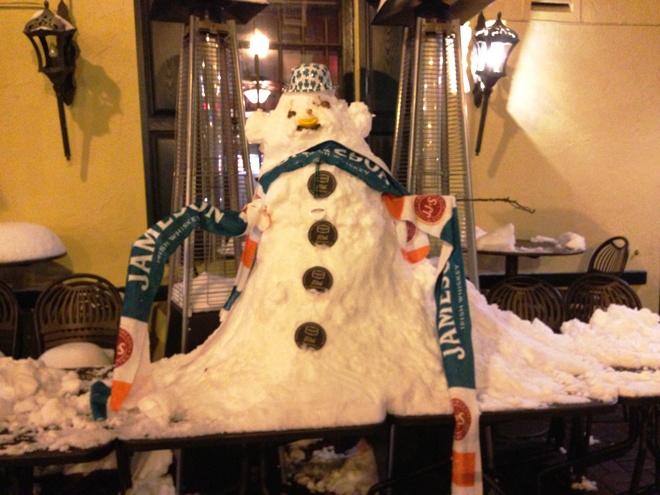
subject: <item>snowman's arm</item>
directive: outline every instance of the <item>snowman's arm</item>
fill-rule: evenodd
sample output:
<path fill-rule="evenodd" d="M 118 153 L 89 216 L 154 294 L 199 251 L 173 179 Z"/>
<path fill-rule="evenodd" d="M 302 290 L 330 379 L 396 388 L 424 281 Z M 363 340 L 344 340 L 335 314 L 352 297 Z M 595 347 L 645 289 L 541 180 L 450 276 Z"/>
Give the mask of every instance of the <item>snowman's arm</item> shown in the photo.
<path fill-rule="evenodd" d="M 360 137 L 365 138 L 370 134 L 374 115 L 369 111 L 368 106 L 363 102 L 357 101 L 351 103 L 348 109 L 348 112 L 360 135 Z"/>
<path fill-rule="evenodd" d="M 270 216 L 265 206 L 259 201 L 254 201 L 244 206 L 241 212 L 244 216 L 245 214 L 248 226 L 246 230 L 249 232 L 255 227 L 263 232 L 269 228 L 271 221 Z"/>
<path fill-rule="evenodd" d="M 251 114 L 246 121 L 245 128 L 246 139 L 251 143 L 259 144 L 263 144 L 266 134 L 265 129 L 267 129 L 267 121 L 270 115 L 261 109 L 258 109 Z"/>

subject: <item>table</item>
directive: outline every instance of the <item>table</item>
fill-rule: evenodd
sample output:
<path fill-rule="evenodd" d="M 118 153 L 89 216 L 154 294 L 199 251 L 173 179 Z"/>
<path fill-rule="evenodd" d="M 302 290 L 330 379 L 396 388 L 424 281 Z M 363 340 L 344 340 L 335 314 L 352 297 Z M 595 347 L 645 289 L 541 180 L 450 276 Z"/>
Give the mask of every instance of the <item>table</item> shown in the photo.
<path fill-rule="evenodd" d="M 584 403 L 566 404 L 552 404 L 542 408 L 526 409 L 512 409 L 482 412 L 480 418 L 482 457 L 482 465 L 484 485 L 489 487 L 498 494 L 506 493 L 498 479 L 492 437 L 491 428 L 498 424 L 517 420 L 570 418 L 572 423 L 570 445 L 566 462 L 558 463 L 539 473 L 537 493 L 541 494 L 542 478 L 552 472 L 568 466 L 583 467 L 590 460 L 585 439 L 586 418 L 594 414 L 609 412 L 616 408 L 616 401 L 611 402 L 589 401 Z M 390 444 L 387 475 L 386 480 L 376 485 L 369 491 L 369 495 L 379 493 L 383 490 L 401 483 L 408 482 L 413 478 L 446 465 L 451 459 L 426 466 L 404 475 L 394 476 L 393 464 L 396 453 L 396 430 L 399 428 L 425 426 L 431 425 L 453 429 L 453 415 L 430 415 L 428 416 L 391 416 L 387 418 L 390 425 Z"/>
<path fill-rule="evenodd" d="M 564 256 L 575 255 L 584 253 L 584 249 L 570 249 L 560 245 L 550 242 L 533 242 L 529 240 L 516 240 L 515 250 L 479 249 L 476 251 L 480 254 L 492 255 L 505 257 L 505 272 L 506 276 L 514 276 L 518 274 L 518 261 L 521 256 L 535 258 L 543 256 Z"/>
<path fill-rule="evenodd" d="M 116 445 L 117 460 L 120 477 L 120 485 L 124 494 L 131 486 L 131 458 L 134 453 L 161 450 L 179 450 L 200 447 L 207 447 L 232 445 L 242 447 L 240 493 L 245 493 L 250 484 L 248 471 L 249 467 L 248 446 L 256 446 L 259 450 L 259 490 L 264 494 L 269 493 L 265 483 L 265 465 L 264 452 L 266 446 L 281 445 L 304 439 L 342 437 L 379 437 L 384 438 L 388 432 L 388 426 L 386 422 L 372 424 L 321 428 L 307 428 L 291 430 L 263 431 L 210 434 L 208 435 L 184 437 L 136 438 L 119 438 Z"/>
<path fill-rule="evenodd" d="M 640 493 L 640 484 L 647 453 L 650 449 L 655 459 L 655 474 L 654 493 L 660 491 L 660 427 L 658 423 L 660 419 L 660 397 L 654 396 L 628 397 L 621 396 L 619 401 L 628 408 L 629 420 L 629 437 L 632 442 L 639 439 L 636 459 L 632 475 L 629 494 Z"/>
<path fill-rule="evenodd" d="M 238 447 L 237 458 L 241 460 L 242 487 L 249 486 L 249 452 L 258 452 L 258 466 L 262 493 L 266 493 L 262 477 L 266 467 L 264 453 L 265 447 L 275 447 L 298 440 L 316 438 L 371 437 L 384 481 L 373 487 L 378 494 L 385 484 L 395 484 L 442 466 L 449 467 L 454 421 L 453 414 L 424 416 L 388 416 L 381 422 L 373 424 L 322 428 L 308 428 L 288 430 L 222 433 L 191 437 L 123 438 L 118 430 L 105 441 L 87 449 L 71 449 L 65 452 L 41 450 L 14 455 L 3 455 L 0 448 L 0 466 L 10 473 L 18 494 L 27 493 L 25 487 L 31 483 L 32 468 L 39 465 L 76 463 L 99 459 L 115 451 L 122 491 L 131 487 L 131 458 L 134 453 L 158 450 L 177 450 L 199 447 L 232 446 Z M 563 418 L 570 418 L 572 426 L 569 456 L 537 474 L 538 492 L 543 485 L 543 478 L 552 472 L 569 467 L 579 469 L 625 453 L 639 443 L 638 458 L 632 477 L 631 486 L 636 491 L 641 467 L 648 448 L 656 455 L 656 461 L 660 462 L 657 450 L 657 428 L 659 397 L 621 397 L 618 403 L 593 401 L 573 404 L 553 404 L 546 407 L 523 409 L 510 409 L 482 412 L 480 418 L 484 463 L 484 482 L 496 493 L 505 493 L 497 478 L 498 459 L 501 466 L 501 458 L 495 458 L 489 435 L 490 428 L 500 423 L 519 420 Z M 396 473 L 392 468 L 395 457 L 402 454 L 396 439 L 403 433 L 403 428 L 423 425 L 438 426 L 448 433 L 447 440 L 443 435 L 441 443 L 433 444 L 440 454 L 442 463 L 429 466 L 430 462 L 420 463 L 421 469 L 407 469 Z M 619 403 L 631 406 L 629 435 L 625 441 L 603 448 L 589 449 L 585 442 L 588 437 L 588 422 L 591 416 L 612 411 Z M 112 367 L 97 368 L 83 368 L 76 370 L 81 380 L 88 384 L 100 378 L 108 378 Z M 19 437 L 15 435 L 13 442 L 31 442 L 28 433 Z"/>
<path fill-rule="evenodd" d="M 71 449 L 67 451 L 36 451 L 13 456 L 0 455 L 0 466 L 5 470 L 11 483 L 8 494 L 13 495 L 25 495 L 33 492 L 33 467 L 40 466 L 74 464 L 99 460 L 111 454 L 115 449 L 116 440 L 104 444 L 85 449 Z"/>
<path fill-rule="evenodd" d="M 376 437 L 388 444 L 387 454 L 387 473 L 382 482 L 373 486 L 369 493 L 380 493 L 387 488 L 443 467 L 449 468 L 451 457 L 451 439 L 454 423 L 453 414 L 428 416 L 388 416 L 382 423 L 341 427 L 212 434 L 194 437 L 122 438 L 85 450 L 73 449 L 66 452 L 33 452 L 18 456 L 0 456 L 0 465 L 11 473 L 19 490 L 11 493 L 21 494 L 30 481 L 32 466 L 52 464 L 65 464 L 99 459 L 112 452 L 116 451 L 121 489 L 125 491 L 131 486 L 131 458 L 134 453 L 165 449 L 172 450 L 209 446 L 233 446 L 241 448 L 241 480 L 243 490 L 250 485 L 247 446 L 258 447 L 260 476 L 264 473 L 263 447 L 281 445 L 298 440 L 323 437 L 330 438 L 335 436 Z M 482 412 L 480 420 L 482 435 L 484 482 L 496 493 L 505 494 L 505 489 L 498 480 L 497 465 L 490 442 L 489 431 L 491 427 L 503 422 L 532 419 L 571 418 L 573 427 L 571 431 L 572 439 L 568 457 L 537 473 L 537 493 L 542 493 L 544 477 L 552 472 L 569 467 L 579 469 L 617 456 L 634 447 L 639 439 L 639 456 L 656 443 L 650 433 L 658 433 L 653 429 L 659 397 L 646 398 L 622 398 L 620 402 L 632 406 L 630 434 L 624 441 L 602 448 L 590 450 L 585 442 L 585 430 L 590 416 L 610 412 L 616 407 L 617 403 L 596 401 L 574 404 L 554 404 L 544 408 L 499 410 Z M 414 471 L 402 473 L 392 473 L 393 460 L 397 455 L 396 444 L 398 429 L 419 426 L 439 426 L 449 434 L 447 455 L 437 464 L 423 465 Z M 637 462 L 630 487 L 636 489 L 639 484 Z M 268 493 L 267 488 L 262 484 L 261 493 Z"/>

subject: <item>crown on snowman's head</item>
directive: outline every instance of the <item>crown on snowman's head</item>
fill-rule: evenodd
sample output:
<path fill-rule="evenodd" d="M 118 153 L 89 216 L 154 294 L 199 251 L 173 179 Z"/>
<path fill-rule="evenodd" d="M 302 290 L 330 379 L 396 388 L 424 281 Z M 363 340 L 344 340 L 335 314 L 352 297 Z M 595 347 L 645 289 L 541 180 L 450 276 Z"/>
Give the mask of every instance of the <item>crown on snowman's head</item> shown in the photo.
<path fill-rule="evenodd" d="M 318 92 L 330 95 L 334 95 L 335 87 L 333 86 L 329 70 L 325 65 L 314 63 L 305 63 L 297 66 L 292 69 L 290 83 L 286 93 L 314 93 Z"/>

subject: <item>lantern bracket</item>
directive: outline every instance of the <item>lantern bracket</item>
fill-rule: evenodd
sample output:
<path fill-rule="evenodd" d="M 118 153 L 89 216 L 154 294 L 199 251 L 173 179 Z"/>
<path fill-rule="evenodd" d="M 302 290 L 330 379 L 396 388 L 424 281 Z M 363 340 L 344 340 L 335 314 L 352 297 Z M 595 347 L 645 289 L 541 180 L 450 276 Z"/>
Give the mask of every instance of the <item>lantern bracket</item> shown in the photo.
<path fill-rule="evenodd" d="M 73 38 L 77 30 L 70 21 L 68 9 L 62 0 L 60 0 L 56 14 L 49 9 L 49 1 L 44 1 L 44 10 L 34 15 L 26 24 L 23 32 L 27 36 L 36 52 L 38 63 L 38 70 L 46 75 L 52 83 L 58 102 L 58 110 L 65 157 L 70 160 L 70 153 L 64 108 L 64 104 L 71 105 L 75 94 L 74 74 L 76 65 L 76 59 L 79 55 L 79 49 Z"/>

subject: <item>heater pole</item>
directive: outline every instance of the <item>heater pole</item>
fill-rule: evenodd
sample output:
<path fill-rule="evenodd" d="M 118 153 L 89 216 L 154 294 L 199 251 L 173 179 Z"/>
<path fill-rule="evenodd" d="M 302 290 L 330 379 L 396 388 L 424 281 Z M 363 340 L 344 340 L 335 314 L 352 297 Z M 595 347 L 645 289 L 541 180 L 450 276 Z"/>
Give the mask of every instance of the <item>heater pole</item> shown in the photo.
<path fill-rule="evenodd" d="M 196 128 L 193 124 L 194 106 L 197 102 L 195 95 L 195 60 L 198 25 L 198 18 L 192 14 L 189 19 L 188 34 L 188 67 L 183 69 L 187 70 L 188 96 L 187 109 L 185 117 L 186 121 L 186 179 L 185 206 L 193 203 L 193 175 L 195 155 L 195 149 L 193 142 Z M 193 272 L 193 250 L 190 237 L 186 237 L 183 244 L 183 271 L 182 278 L 183 282 L 182 303 L 181 352 L 187 353 L 188 335 L 192 311 L 189 303 Z"/>

